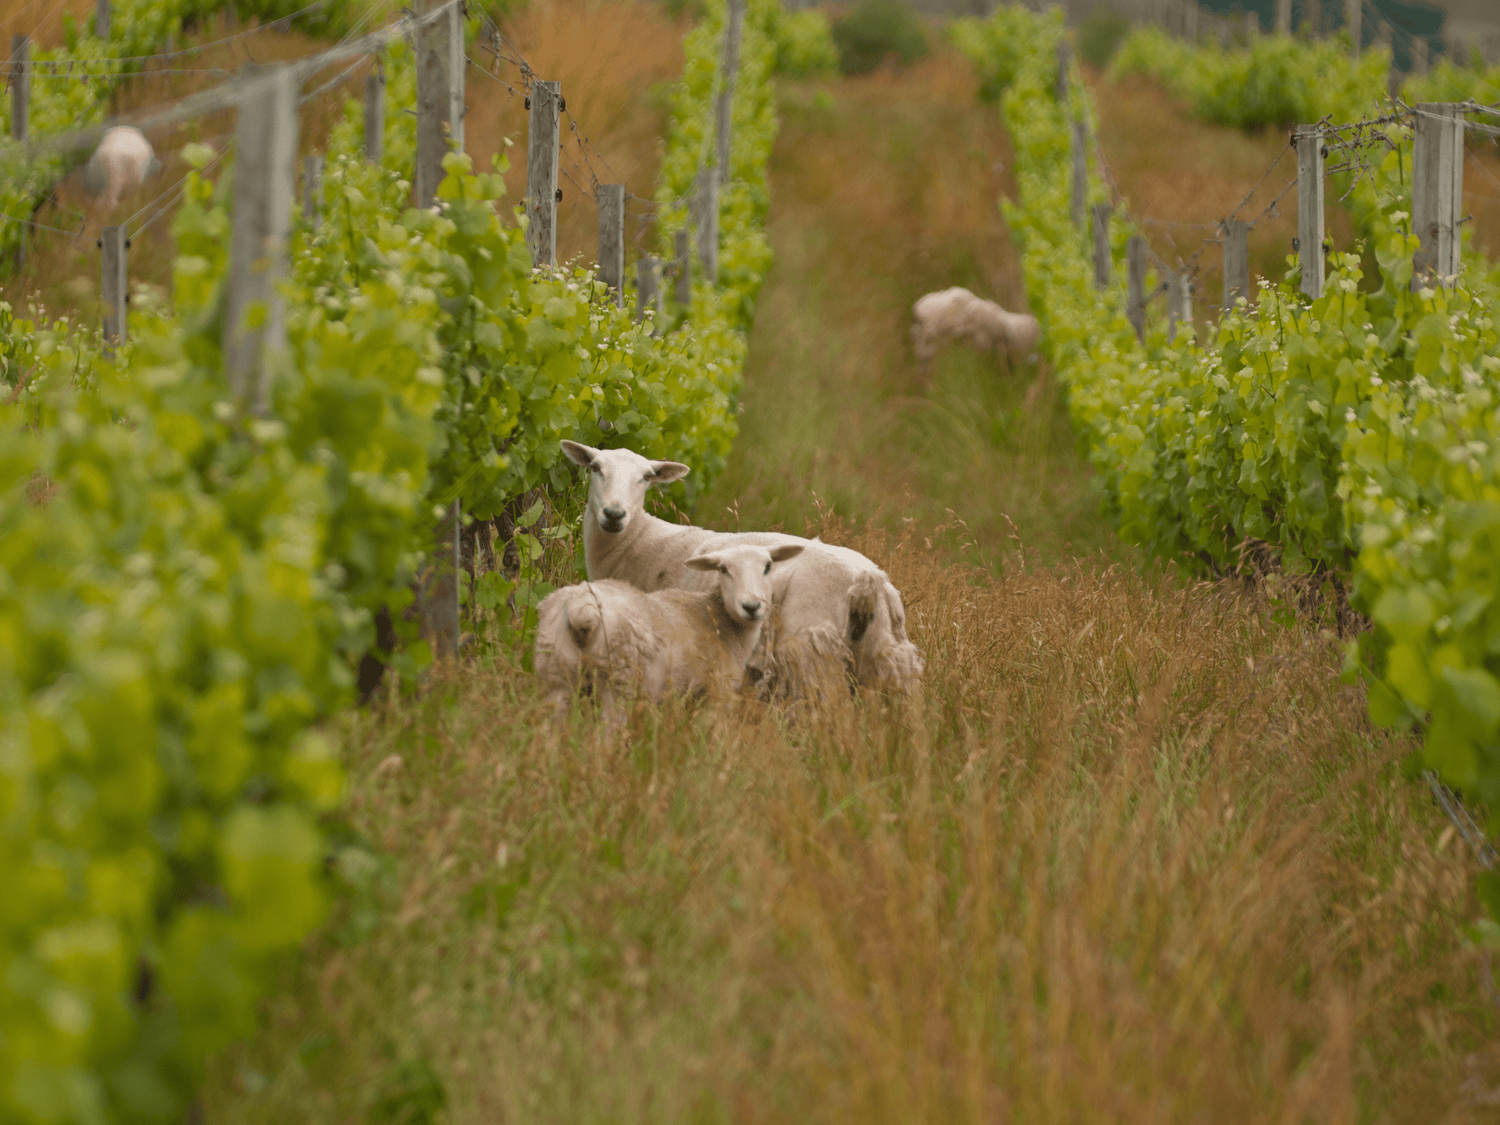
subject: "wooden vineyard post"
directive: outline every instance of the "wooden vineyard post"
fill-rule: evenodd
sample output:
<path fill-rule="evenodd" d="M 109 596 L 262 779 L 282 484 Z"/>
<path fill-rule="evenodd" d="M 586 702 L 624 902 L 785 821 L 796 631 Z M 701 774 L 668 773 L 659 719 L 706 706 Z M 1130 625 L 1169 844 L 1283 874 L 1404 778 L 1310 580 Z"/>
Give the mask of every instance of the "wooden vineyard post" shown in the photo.
<path fill-rule="evenodd" d="M 127 254 L 130 243 L 126 235 L 126 228 L 122 225 L 104 227 L 99 242 L 101 253 L 101 294 L 104 311 L 103 320 L 103 335 L 106 354 L 111 354 L 115 345 L 123 345 L 127 339 L 127 320 L 128 282 Z"/>
<path fill-rule="evenodd" d="M 624 248 L 625 186 L 621 184 L 600 184 L 598 190 L 600 280 L 610 292 L 609 300 L 617 306 L 623 305 L 624 269 Z"/>
<path fill-rule="evenodd" d="M 1058 105 L 1066 105 L 1068 100 L 1069 84 L 1069 73 L 1071 57 L 1071 46 L 1068 40 L 1065 38 L 1059 41 L 1057 48 L 1057 72 L 1055 90 L 1055 98 Z"/>
<path fill-rule="evenodd" d="M 526 205 L 529 222 L 527 237 L 534 265 L 554 265 L 556 260 L 556 207 L 558 192 L 559 129 L 562 100 L 559 81 L 534 81 L 529 96 L 528 156 Z"/>
<path fill-rule="evenodd" d="M 1196 45 L 1198 41 L 1199 31 L 1199 8 L 1196 0 L 1184 0 L 1184 11 L 1183 15 L 1184 31 L 1184 38 L 1189 42 Z"/>
<path fill-rule="evenodd" d="M 1414 259 L 1413 289 L 1432 284 L 1449 285 L 1459 269 L 1461 250 L 1462 189 L 1464 160 L 1464 121 L 1459 103 L 1420 103 L 1413 107 L 1416 115 L 1414 154 L 1412 229 L 1421 242 Z"/>
<path fill-rule="evenodd" d="M 717 280 L 718 227 L 719 211 L 719 181 L 713 168 L 700 170 L 695 181 L 695 197 L 692 209 L 698 238 L 699 252 L 705 276 L 711 283 Z"/>
<path fill-rule="evenodd" d="M 255 86 L 241 102 L 238 113 L 233 214 L 224 343 L 225 363 L 232 399 L 261 416 L 269 411 L 270 391 L 266 358 L 284 348 L 284 318 L 279 283 L 287 274 L 291 216 L 295 192 L 295 161 L 298 137 L 299 82 L 294 69 L 282 65 Z M 253 327 L 245 322 L 254 305 L 263 310 Z"/>
<path fill-rule="evenodd" d="M 727 23 L 725 32 L 721 82 L 715 108 L 715 134 L 717 145 L 717 158 L 718 180 L 722 185 L 731 181 L 732 107 L 734 90 L 738 73 L 745 0 L 728 0 Z"/>
<path fill-rule="evenodd" d="M 1127 318 L 1134 329 L 1139 340 L 1143 341 L 1146 311 L 1145 293 L 1146 247 L 1143 237 L 1134 234 L 1127 242 L 1127 270 L 1128 292 Z"/>
<path fill-rule="evenodd" d="M 1223 250 L 1223 310 L 1232 309 L 1239 297 L 1250 297 L 1248 240 L 1249 224 L 1246 220 L 1229 219 L 1222 224 Z"/>
<path fill-rule="evenodd" d="M 10 80 L 11 92 L 11 136 L 15 141 L 24 142 L 28 135 L 30 88 L 29 39 L 26 35 L 17 34 L 12 37 L 11 70 Z M 21 269 L 26 261 L 29 224 L 21 223 L 17 245 L 15 265 L 17 270 Z"/>
<path fill-rule="evenodd" d="M 1184 326 L 1190 337 L 1194 335 L 1194 320 L 1192 306 L 1192 277 L 1185 271 L 1181 271 L 1171 276 L 1168 285 L 1168 315 L 1169 319 L 1168 336 L 1169 343 L 1174 343 L 1179 325 Z"/>
<path fill-rule="evenodd" d="M 383 72 L 377 69 L 366 76 L 364 102 L 364 153 L 367 161 L 378 164 L 382 159 L 385 121 L 385 81 Z"/>
<path fill-rule="evenodd" d="M 1086 217 L 1087 173 L 1087 128 L 1085 122 L 1076 120 L 1072 124 L 1072 158 L 1071 213 L 1074 225 L 1080 231 L 1084 229 Z"/>
<path fill-rule="evenodd" d="M 322 154 L 306 154 L 303 160 L 303 216 L 306 223 L 314 229 L 319 226 L 321 216 L 322 186 L 325 158 Z"/>
<path fill-rule="evenodd" d="M 1357 59 L 1361 52 L 1362 42 L 1362 0 L 1346 0 L 1346 25 L 1351 38 L 1351 53 Z"/>
<path fill-rule="evenodd" d="M 659 313 L 659 268 L 657 256 L 650 254 L 644 254 L 637 261 L 637 290 L 638 302 L 636 316 L 638 322 L 645 321 L 648 310 L 655 316 Z"/>
<path fill-rule="evenodd" d="M 1301 292 L 1315 299 L 1321 295 L 1324 281 L 1324 159 L 1322 127 L 1315 125 L 1299 125 L 1294 135 L 1298 164 L 1298 252 L 1301 269 Z"/>
<path fill-rule="evenodd" d="M 1291 0 L 1277 0 L 1275 30 L 1277 35 L 1286 36 L 1291 35 L 1291 25 L 1292 5 Z"/>
<path fill-rule="evenodd" d="M 442 164 L 451 147 L 463 151 L 464 81 L 465 77 L 464 26 L 462 7 L 458 0 L 449 0 L 441 17 L 421 29 L 418 35 L 417 73 L 417 153 L 414 184 L 418 208 L 431 208 L 436 198 L 437 187 L 444 174 Z"/>
<path fill-rule="evenodd" d="M 1093 253 L 1095 287 L 1100 290 L 1107 288 L 1111 282 L 1112 267 L 1109 234 L 1109 223 L 1112 213 L 1112 205 L 1105 203 L 1093 205 L 1092 211 Z"/>
<path fill-rule="evenodd" d="M 1412 49 L 1412 72 L 1420 76 L 1426 74 L 1429 69 L 1429 41 L 1424 37 L 1419 37 L 1413 40 Z"/>
<path fill-rule="evenodd" d="M 1252 10 L 1245 13 L 1245 26 L 1247 38 L 1252 41 L 1258 38 L 1260 34 L 1259 16 L 1256 11 Z"/>
<path fill-rule="evenodd" d="M 689 230 L 685 227 L 676 231 L 674 244 L 675 294 L 678 303 L 685 307 L 691 305 L 692 295 L 691 239 Z"/>
<path fill-rule="evenodd" d="M 95 35 L 99 40 L 107 42 L 110 36 L 111 22 L 111 15 L 110 0 L 96 0 L 95 25 Z"/>

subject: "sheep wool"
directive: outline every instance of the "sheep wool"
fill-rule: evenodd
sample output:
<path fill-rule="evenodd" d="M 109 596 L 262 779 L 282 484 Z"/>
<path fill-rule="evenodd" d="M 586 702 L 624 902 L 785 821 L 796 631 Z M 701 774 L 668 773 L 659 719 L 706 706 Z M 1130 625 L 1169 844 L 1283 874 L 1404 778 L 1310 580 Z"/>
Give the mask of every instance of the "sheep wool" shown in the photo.
<path fill-rule="evenodd" d="M 122 199 L 130 195 L 162 167 L 150 143 L 137 128 L 120 125 L 107 131 L 98 147 L 86 163 L 82 176 L 83 186 L 95 198 L 103 196 L 103 207 L 106 212 L 113 210 Z"/>
<path fill-rule="evenodd" d="M 1036 347 L 1040 333 L 1038 321 L 1028 314 L 1009 312 L 996 303 L 979 297 L 961 286 L 923 295 L 914 305 L 911 337 L 915 356 L 924 366 L 931 361 L 941 343 L 949 339 L 964 340 L 980 350 L 998 349 L 1006 353 L 1008 362 L 1029 355 Z"/>
<path fill-rule="evenodd" d="M 695 555 L 684 565 L 711 578 L 712 588 L 703 591 L 663 590 L 648 593 L 622 581 L 607 579 L 582 583 L 553 592 L 538 606 L 538 630 L 533 665 L 560 714 L 564 713 L 574 692 L 582 686 L 595 696 L 608 723 L 618 723 L 625 705 L 637 695 L 657 701 L 675 692 L 725 698 L 741 688 L 747 663 L 771 611 L 773 567 L 802 553 L 801 545 L 785 544 L 770 548 L 741 545 Z"/>

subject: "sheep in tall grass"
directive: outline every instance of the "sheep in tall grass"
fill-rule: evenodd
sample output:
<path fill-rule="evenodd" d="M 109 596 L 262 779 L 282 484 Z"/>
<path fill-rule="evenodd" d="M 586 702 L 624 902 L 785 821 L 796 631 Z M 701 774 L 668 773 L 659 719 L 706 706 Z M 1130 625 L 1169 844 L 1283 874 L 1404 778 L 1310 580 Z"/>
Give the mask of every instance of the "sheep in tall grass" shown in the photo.
<path fill-rule="evenodd" d="M 561 713 L 580 684 L 590 688 L 608 722 L 616 723 L 627 700 L 638 694 L 657 701 L 673 693 L 704 694 L 723 699 L 738 690 L 772 606 L 772 567 L 803 552 L 800 544 L 783 544 L 770 548 L 742 544 L 691 556 L 683 566 L 709 579 L 711 589 L 696 591 L 665 589 L 647 593 L 625 582 L 608 579 L 583 583 L 554 591 L 539 604 L 534 668 Z"/>
<path fill-rule="evenodd" d="M 1030 315 L 1009 312 L 994 302 L 978 297 L 965 288 L 955 287 L 924 295 L 914 303 L 911 339 L 915 356 L 925 369 L 929 365 L 941 343 L 949 339 L 961 339 L 983 351 L 997 349 L 1005 353 L 1009 365 L 1018 358 L 1030 355 L 1036 347 L 1040 333 L 1038 321 Z"/>
<path fill-rule="evenodd" d="M 911 690 L 924 670 L 920 652 L 907 636 L 901 595 L 881 569 L 856 551 L 800 537 L 770 532 L 721 533 L 687 525 L 672 524 L 644 512 L 646 489 L 682 479 L 691 469 L 677 462 L 651 461 L 630 450 L 603 450 L 564 440 L 562 447 L 566 457 L 590 471 L 590 494 L 584 522 L 585 561 L 590 580 L 618 579 L 644 590 L 705 588 L 705 575 L 684 565 L 693 555 L 743 545 L 771 548 L 792 543 L 804 548 L 798 560 L 773 575 L 773 619 L 751 662 L 751 678 L 760 677 L 768 693 L 806 695 L 851 671 L 859 684 Z"/>
<path fill-rule="evenodd" d="M 95 198 L 103 197 L 104 212 L 113 211 L 120 201 L 138 189 L 146 180 L 158 172 L 161 166 L 150 143 L 138 129 L 126 125 L 107 129 L 100 144 L 85 165 L 82 174 L 82 186 Z"/>

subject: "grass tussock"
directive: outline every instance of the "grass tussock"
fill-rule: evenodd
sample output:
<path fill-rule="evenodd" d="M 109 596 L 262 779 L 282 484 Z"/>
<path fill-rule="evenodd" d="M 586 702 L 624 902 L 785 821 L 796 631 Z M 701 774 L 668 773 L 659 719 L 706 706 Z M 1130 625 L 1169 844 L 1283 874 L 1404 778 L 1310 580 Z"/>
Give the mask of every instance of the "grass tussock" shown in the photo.
<path fill-rule="evenodd" d="M 837 700 L 813 713 L 642 706 L 616 743 L 584 712 L 553 732 L 532 679 L 502 661 L 348 720 L 341 733 L 350 772 L 347 828 L 374 849 L 342 864 L 355 886 L 268 1005 L 263 1036 L 219 1059 L 205 1105 L 213 1121 L 397 1119 L 441 1100 L 448 1122 L 489 1121 L 1393 1121 L 1472 1120 L 1497 1078 L 1482 963 L 1458 933 L 1474 914 L 1469 862 L 1432 806 L 1392 765 L 1404 748 L 1367 728 L 1360 691 L 1338 683 L 1333 639 L 1271 624 L 1269 608 L 1239 590 L 1078 566 L 1048 571 L 1013 564 L 999 577 L 936 563 L 930 539 L 855 538 L 902 586 L 929 672 L 918 698 Z"/>

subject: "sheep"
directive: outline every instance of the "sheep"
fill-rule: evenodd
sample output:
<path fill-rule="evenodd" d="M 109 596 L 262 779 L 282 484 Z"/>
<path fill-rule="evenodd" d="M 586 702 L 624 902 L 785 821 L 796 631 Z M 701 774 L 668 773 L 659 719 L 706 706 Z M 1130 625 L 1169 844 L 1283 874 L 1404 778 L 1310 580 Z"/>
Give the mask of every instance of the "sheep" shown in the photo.
<path fill-rule="evenodd" d="M 155 175 L 161 168 L 150 143 L 137 128 L 119 125 L 106 131 L 100 144 L 87 162 L 82 173 L 82 185 L 92 197 L 104 196 L 103 207 L 106 212 L 112 212 L 121 200 L 139 188 L 147 178 Z"/>
<path fill-rule="evenodd" d="M 684 561 L 685 568 L 710 577 L 711 589 L 696 591 L 665 589 L 649 593 L 620 580 L 606 579 L 569 586 L 549 594 L 538 606 L 538 630 L 533 666 L 561 717 L 580 683 L 592 689 L 608 724 L 618 723 L 624 703 L 637 693 L 657 702 L 674 692 L 725 698 L 740 688 L 748 661 L 770 613 L 772 567 L 801 553 L 804 547 L 795 543 L 766 547 L 743 545 L 697 554 Z"/>
<path fill-rule="evenodd" d="M 768 532 L 723 533 L 663 521 L 643 511 L 646 488 L 679 480 L 691 472 L 687 465 L 668 461 L 651 461 L 628 449 L 603 450 L 564 440 L 563 454 L 590 471 L 590 495 L 584 519 L 585 564 L 590 579 L 617 578 L 646 591 L 671 588 L 702 589 L 703 577 L 683 565 L 694 554 L 747 544 L 766 548 L 799 543 L 805 550 L 795 564 L 777 571 L 773 588 L 774 619 L 751 665 L 751 678 L 761 677 L 765 691 L 802 692 L 814 681 L 849 667 L 860 684 L 913 688 L 924 667 L 920 652 L 907 638 L 901 596 L 882 571 L 859 552 L 800 537 Z M 857 578 L 869 572 L 880 587 L 879 603 L 861 607 L 864 615 L 883 623 L 851 637 L 850 593 Z M 862 597 L 870 598 L 869 586 L 864 584 Z"/>
<path fill-rule="evenodd" d="M 961 286 L 924 295 L 914 303 L 911 337 L 914 352 L 924 370 L 933 358 L 940 343 L 949 338 L 963 339 L 982 350 L 999 349 L 1005 351 L 1008 365 L 1017 357 L 1030 355 L 1036 347 L 1040 333 L 1038 321 L 1030 315 L 1008 312 L 996 303 L 978 297 Z"/>

